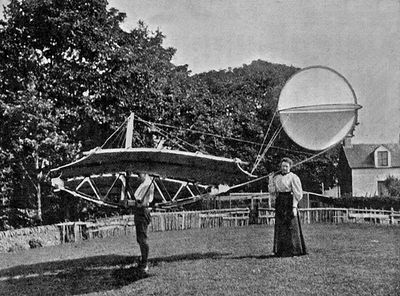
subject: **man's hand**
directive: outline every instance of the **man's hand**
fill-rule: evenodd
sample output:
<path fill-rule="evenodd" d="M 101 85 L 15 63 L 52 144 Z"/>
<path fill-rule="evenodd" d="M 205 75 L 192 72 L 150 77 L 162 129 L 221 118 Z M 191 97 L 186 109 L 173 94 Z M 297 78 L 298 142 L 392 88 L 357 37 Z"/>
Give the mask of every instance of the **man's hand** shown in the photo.
<path fill-rule="evenodd" d="M 134 200 L 127 200 L 127 207 L 135 207 L 136 205 L 136 201 Z"/>
<path fill-rule="evenodd" d="M 293 209 L 293 216 L 297 216 L 298 211 L 297 207 L 293 207 L 292 211 Z"/>

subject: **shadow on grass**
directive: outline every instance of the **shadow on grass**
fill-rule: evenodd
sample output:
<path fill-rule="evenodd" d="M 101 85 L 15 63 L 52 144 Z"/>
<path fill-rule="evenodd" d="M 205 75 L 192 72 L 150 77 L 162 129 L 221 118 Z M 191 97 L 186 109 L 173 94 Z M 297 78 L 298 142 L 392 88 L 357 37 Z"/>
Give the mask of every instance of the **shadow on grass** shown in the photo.
<path fill-rule="evenodd" d="M 157 263 L 166 262 L 188 261 L 192 260 L 213 259 L 220 259 L 226 256 L 228 256 L 232 254 L 230 253 L 225 253 L 210 252 L 206 253 L 195 253 L 187 254 L 175 255 L 166 257 L 154 258 L 149 260 L 152 265 L 156 266 L 159 264 Z"/>
<path fill-rule="evenodd" d="M 150 273 L 146 274 L 134 267 L 137 258 L 130 256 L 109 255 L 41 263 L 30 265 L 22 265 L 2 270 L 0 270 L 0 290 L 7 295 L 73 295 L 112 290 L 117 289 L 148 277 L 154 276 L 151 271 L 151 268 L 161 262 L 171 262 L 189 260 L 214 259 L 219 259 L 228 254 L 211 252 L 209 253 L 195 253 L 178 255 L 166 257 L 155 258 L 149 259 Z"/>
<path fill-rule="evenodd" d="M 232 257 L 229 259 L 259 259 L 263 260 L 264 259 L 279 258 L 279 257 L 273 254 L 271 254 L 269 255 L 252 256 L 251 255 L 249 256 L 242 256 Z"/>

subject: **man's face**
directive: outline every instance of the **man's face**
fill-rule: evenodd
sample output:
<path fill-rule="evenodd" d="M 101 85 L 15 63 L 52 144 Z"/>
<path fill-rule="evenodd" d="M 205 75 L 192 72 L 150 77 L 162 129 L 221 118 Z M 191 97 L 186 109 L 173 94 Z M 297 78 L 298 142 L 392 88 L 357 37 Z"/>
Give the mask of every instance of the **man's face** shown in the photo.
<path fill-rule="evenodd" d="M 290 172 L 290 164 L 286 162 L 282 162 L 281 165 L 281 172 L 284 174 L 286 174 Z"/>
<path fill-rule="evenodd" d="M 138 174 L 139 180 L 142 182 L 145 180 L 146 176 L 147 175 L 143 173 L 139 173 L 141 174 Z"/>

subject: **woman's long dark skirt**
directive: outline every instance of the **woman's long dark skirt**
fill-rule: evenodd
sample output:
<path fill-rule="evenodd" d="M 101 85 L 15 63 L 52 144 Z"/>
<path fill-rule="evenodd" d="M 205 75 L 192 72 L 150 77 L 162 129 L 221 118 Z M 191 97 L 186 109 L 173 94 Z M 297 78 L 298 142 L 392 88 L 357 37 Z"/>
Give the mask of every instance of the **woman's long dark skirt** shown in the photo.
<path fill-rule="evenodd" d="M 275 211 L 275 221 L 274 244 L 273 251 L 276 256 L 282 257 L 303 255 L 307 254 L 306 248 L 302 232 L 299 215 L 295 216 L 293 214 L 293 197 L 291 193 L 287 192 L 283 193 L 278 193 L 276 200 Z"/>

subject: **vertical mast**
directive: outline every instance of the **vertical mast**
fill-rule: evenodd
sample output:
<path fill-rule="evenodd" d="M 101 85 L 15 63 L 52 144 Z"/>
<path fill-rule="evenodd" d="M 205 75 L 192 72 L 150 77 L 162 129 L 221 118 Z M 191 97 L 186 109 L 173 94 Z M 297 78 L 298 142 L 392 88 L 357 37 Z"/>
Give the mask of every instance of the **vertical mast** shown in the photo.
<path fill-rule="evenodd" d="M 129 117 L 128 119 L 126 131 L 125 145 L 125 149 L 133 148 L 132 147 L 133 134 L 134 118 L 134 113 L 132 112 Z M 122 182 L 121 193 L 121 201 L 124 201 L 128 199 L 129 192 L 128 190 L 129 184 L 129 180 L 130 172 L 126 170 L 125 175 L 126 176 L 123 175 L 122 174 L 120 178 Z"/>
<path fill-rule="evenodd" d="M 126 133 L 125 146 L 126 150 L 128 148 L 132 148 L 133 131 L 134 117 L 134 113 L 132 112 L 128 119 Z"/>

